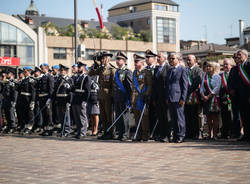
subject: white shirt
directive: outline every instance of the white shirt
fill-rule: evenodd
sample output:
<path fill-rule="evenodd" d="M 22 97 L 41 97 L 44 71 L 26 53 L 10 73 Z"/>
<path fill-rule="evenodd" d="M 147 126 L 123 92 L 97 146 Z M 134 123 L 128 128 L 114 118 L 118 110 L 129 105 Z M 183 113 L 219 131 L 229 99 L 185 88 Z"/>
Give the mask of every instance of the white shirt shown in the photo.
<path fill-rule="evenodd" d="M 212 91 L 211 89 L 212 94 L 219 95 L 221 84 L 221 79 L 220 75 L 216 74 L 214 74 L 213 76 L 212 74 L 211 81 L 211 85 Z M 200 92 L 203 93 L 206 91 L 205 82 L 205 75 L 207 74 L 204 74 L 201 85 Z"/>

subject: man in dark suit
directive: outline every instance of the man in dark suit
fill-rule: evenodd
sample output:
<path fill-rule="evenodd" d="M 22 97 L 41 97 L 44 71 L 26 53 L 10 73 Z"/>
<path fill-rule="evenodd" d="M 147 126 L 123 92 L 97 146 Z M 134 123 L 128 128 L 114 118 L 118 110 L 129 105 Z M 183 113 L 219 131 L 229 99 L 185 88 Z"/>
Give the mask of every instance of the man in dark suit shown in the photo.
<path fill-rule="evenodd" d="M 179 54 L 173 53 L 169 56 L 169 62 L 172 67 L 168 70 L 167 74 L 166 85 L 166 102 L 168 105 L 170 112 L 172 123 L 172 127 L 174 131 L 174 141 L 177 143 L 182 143 L 185 137 L 186 125 L 184 113 L 184 107 L 187 95 L 188 87 L 188 78 L 187 71 L 184 67 L 179 64 L 178 55 Z"/>
<path fill-rule="evenodd" d="M 238 90 L 239 97 L 240 111 L 240 115 L 243 123 L 244 131 L 244 135 L 243 140 L 250 142 L 250 115 L 249 117 L 250 111 L 250 62 L 246 59 L 248 59 L 248 51 L 244 50 L 240 50 L 237 55 L 240 62 L 240 63 L 238 66 L 238 72 L 239 78 L 238 82 L 239 84 L 237 91 Z"/>
<path fill-rule="evenodd" d="M 155 125 L 156 127 L 154 134 L 155 140 L 158 141 L 165 142 L 169 140 L 165 137 L 168 135 L 168 125 L 169 127 L 168 120 L 168 110 L 166 102 L 165 104 L 166 94 L 166 81 L 167 71 L 169 70 L 170 66 L 168 62 L 167 61 L 167 57 L 163 53 L 159 53 L 157 57 L 157 61 L 160 65 L 156 66 L 153 78 L 152 96 L 154 108 L 156 108 L 156 112 L 158 119 L 158 125 Z"/>
<path fill-rule="evenodd" d="M 241 129 L 239 111 L 239 94 L 237 94 L 238 82 L 239 77 L 238 68 L 238 64 L 240 64 L 240 62 L 237 56 L 237 54 L 236 52 L 233 56 L 233 58 L 236 64 L 230 71 L 228 79 L 228 91 L 230 92 L 232 103 L 233 122 L 232 125 L 232 137 L 235 138 L 239 138 L 241 135 Z"/>
<path fill-rule="evenodd" d="M 196 61 L 196 57 L 193 55 L 188 55 L 187 57 L 188 71 L 188 85 L 187 102 L 185 106 L 185 110 L 186 126 L 187 130 L 186 131 L 186 138 L 197 139 L 200 134 L 200 138 L 202 134 L 199 125 L 199 117 L 198 119 L 199 113 L 199 90 L 202 79 L 202 77 L 203 73 L 201 69 L 198 65 Z"/>

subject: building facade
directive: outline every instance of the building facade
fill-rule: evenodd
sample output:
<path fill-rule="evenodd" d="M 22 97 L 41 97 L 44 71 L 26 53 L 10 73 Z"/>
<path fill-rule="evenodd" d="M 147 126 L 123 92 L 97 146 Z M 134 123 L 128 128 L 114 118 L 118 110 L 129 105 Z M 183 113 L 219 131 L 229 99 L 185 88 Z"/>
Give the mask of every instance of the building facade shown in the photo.
<path fill-rule="evenodd" d="M 120 25 L 120 26 L 131 27 L 134 31 L 138 33 L 142 30 L 150 30 L 152 34 L 152 42 L 154 43 L 153 50 L 157 52 L 159 45 L 163 43 L 171 45 L 175 45 L 176 50 L 178 53 L 180 49 L 179 34 L 179 19 L 180 15 L 179 10 L 179 5 L 171 0 L 135 0 L 133 1 L 127 1 L 116 5 L 109 10 L 109 14 L 108 21 L 116 23 Z"/>

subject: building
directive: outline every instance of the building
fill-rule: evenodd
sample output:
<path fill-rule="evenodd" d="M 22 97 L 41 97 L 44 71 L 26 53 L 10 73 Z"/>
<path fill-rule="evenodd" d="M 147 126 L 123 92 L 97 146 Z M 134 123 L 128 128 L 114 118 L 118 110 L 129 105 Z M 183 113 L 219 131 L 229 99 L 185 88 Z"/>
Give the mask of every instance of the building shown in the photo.
<path fill-rule="evenodd" d="M 154 44 L 154 51 L 157 51 L 161 44 L 167 44 L 171 49 L 174 45 L 176 51 L 180 51 L 179 34 L 179 19 L 180 15 L 179 10 L 179 5 L 171 0 L 136 0 L 132 1 L 126 1 L 118 4 L 109 9 L 109 14 L 108 21 L 116 23 L 122 26 L 131 27 L 135 32 L 139 32 L 142 30 L 147 30 L 151 31 L 152 35 L 152 40 Z M 170 50 L 167 47 L 166 50 Z"/>
<path fill-rule="evenodd" d="M 191 54 L 196 56 L 198 60 L 217 60 L 222 58 L 231 57 L 232 57 L 234 53 L 239 49 L 235 48 L 231 48 L 225 45 L 220 45 L 212 43 L 210 43 L 205 45 L 199 46 L 197 45 L 190 48 L 189 50 L 184 50 L 180 52 L 182 53 L 184 58 Z"/>
<path fill-rule="evenodd" d="M 189 41 L 180 40 L 180 49 L 183 50 L 187 50 L 191 49 L 193 46 L 197 46 L 199 47 L 207 44 L 207 41 L 199 40 L 187 40 Z"/>
<path fill-rule="evenodd" d="M 43 28 L 44 24 L 52 23 L 57 27 L 62 28 L 73 24 L 74 20 L 73 19 L 69 19 L 53 17 L 48 17 L 44 14 L 40 14 L 37 8 L 35 8 L 34 0 L 31 0 L 30 4 L 24 15 L 14 15 L 12 16 L 4 14 L 0 14 L 0 56 L 5 58 L 5 61 L 1 63 L 1 57 L 0 60 L 0 68 L 3 68 L 7 62 L 6 58 L 15 58 L 20 60 L 19 65 L 10 65 L 15 67 L 19 66 L 23 67 L 28 65 L 33 67 L 38 66 L 42 63 L 48 63 L 50 66 L 61 63 L 70 67 L 74 64 L 74 38 L 70 36 L 58 36 L 47 34 Z M 145 50 L 149 49 L 153 50 L 154 46 L 152 42 L 148 42 L 124 40 L 114 40 L 91 38 L 84 38 L 86 39 L 79 38 L 78 42 L 81 49 L 81 55 L 79 55 L 78 60 L 81 60 L 88 64 L 89 66 L 93 64 L 92 58 L 95 52 L 100 51 L 107 51 L 116 54 L 116 52 L 120 50 L 126 53 L 129 59 L 127 64 L 131 69 L 134 67 L 133 58 L 133 54 L 137 53 L 143 55 Z M 99 22 L 92 20 L 89 21 L 85 20 L 79 20 L 79 25 L 83 28 L 88 28 L 97 30 L 100 29 Z M 176 43 L 167 43 L 163 42 L 158 44 L 158 51 L 171 52 L 176 52 Z M 116 23 L 108 22 L 103 23 L 108 30 Z M 178 18 L 178 5 L 172 4 L 177 8 L 175 13 Z M 173 25 L 174 29 L 176 31 L 178 26 Z M 166 6 L 168 11 L 170 9 L 170 5 Z M 111 58 L 114 62 L 115 57 Z M 177 42 L 176 38 L 172 38 Z M 174 23 L 177 24 L 178 20 Z"/>

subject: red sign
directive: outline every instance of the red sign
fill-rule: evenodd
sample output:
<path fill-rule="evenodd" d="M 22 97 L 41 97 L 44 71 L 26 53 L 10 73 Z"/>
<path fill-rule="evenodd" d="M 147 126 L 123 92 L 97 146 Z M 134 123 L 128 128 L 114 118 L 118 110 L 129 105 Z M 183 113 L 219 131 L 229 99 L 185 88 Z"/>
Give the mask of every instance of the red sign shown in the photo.
<path fill-rule="evenodd" d="M 12 57 L 0 57 L 0 66 L 20 66 L 20 58 Z"/>

